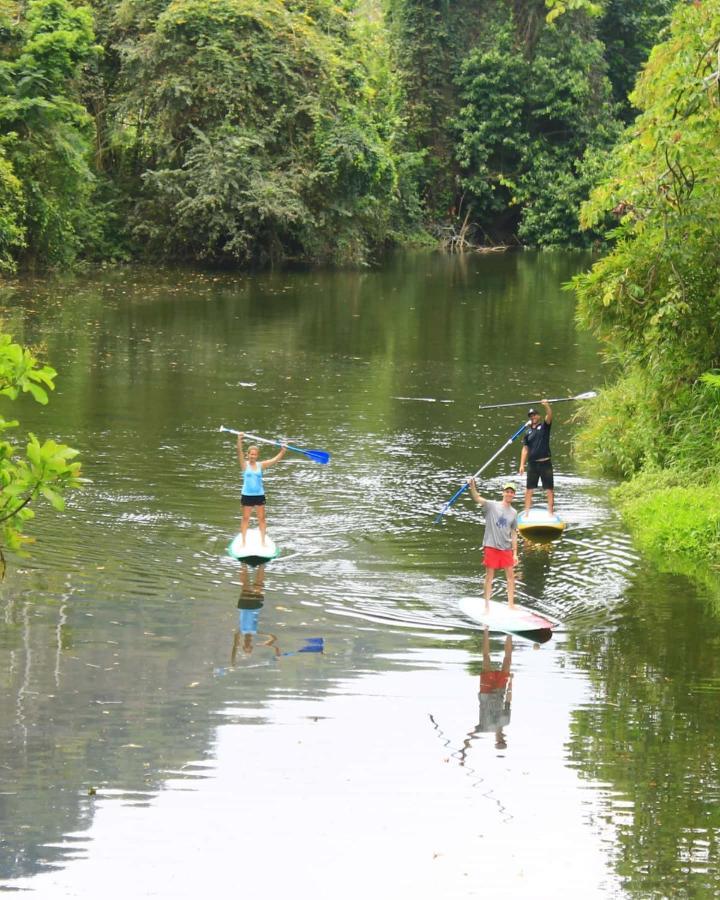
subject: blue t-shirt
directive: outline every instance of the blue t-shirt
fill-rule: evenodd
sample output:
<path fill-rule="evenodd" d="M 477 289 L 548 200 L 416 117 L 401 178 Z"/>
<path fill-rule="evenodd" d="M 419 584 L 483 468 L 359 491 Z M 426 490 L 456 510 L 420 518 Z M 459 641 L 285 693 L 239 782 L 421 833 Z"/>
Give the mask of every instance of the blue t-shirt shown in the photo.
<path fill-rule="evenodd" d="M 243 475 L 242 495 L 247 496 L 263 496 L 265 492 L 263 482 L 263 473 L 261 463 L 256 463 L 256 469 L 251 468 L 250 463 L 246 463 Z"/>

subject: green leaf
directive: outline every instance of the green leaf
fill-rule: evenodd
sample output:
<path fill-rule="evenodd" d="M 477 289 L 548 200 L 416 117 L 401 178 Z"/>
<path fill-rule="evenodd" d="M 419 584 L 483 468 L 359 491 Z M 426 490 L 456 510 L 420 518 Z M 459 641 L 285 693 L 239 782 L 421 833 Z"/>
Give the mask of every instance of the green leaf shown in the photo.
<path fill-rule="evenodd" d="M 48 396 L 46 391 L 38 385 L 28 380 L 23 386 L 23 390 L 32 394 L 33 398 L 38 402 L 45 406 L 48 402 Z"/>
<path fill-rule="evenodd" d="M 41 494 L 47 499 L 56 510 L 61 511 L 65 509 L 65 501 L 61 494 L 46 485 L 40 488 Z"/>

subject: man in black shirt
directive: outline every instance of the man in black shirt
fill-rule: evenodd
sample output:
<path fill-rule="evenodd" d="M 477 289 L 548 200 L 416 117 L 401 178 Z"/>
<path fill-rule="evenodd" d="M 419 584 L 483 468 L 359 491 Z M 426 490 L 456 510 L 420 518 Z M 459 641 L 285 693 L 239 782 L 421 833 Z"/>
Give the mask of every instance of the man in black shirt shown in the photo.
<path fill-rule="evenodd" d="M 554 482 L 550 446 L 550 436 L 552 421 L 552 410 L 547 400 L 540 401 L 545 409 L 545 416 L 543 421 L 539 412 L 534 408 L 528 409 L 528 416 L 530 420 L 530 426 L 523 439 L 519 471 L 522 475 L 527 470 L 525 498 L 525 511 L 529 510 L 532 504 L 533 493 L 540 481 L 547 495 L 548 512 L 552 515 L 554 511 Z"/>

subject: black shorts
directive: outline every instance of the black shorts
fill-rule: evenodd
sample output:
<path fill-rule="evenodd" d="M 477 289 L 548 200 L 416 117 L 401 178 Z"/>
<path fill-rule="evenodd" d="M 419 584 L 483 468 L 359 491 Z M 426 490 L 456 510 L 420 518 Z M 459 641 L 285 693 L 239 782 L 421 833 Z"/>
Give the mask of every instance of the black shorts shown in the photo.
<path fill-rule="evenodd" d="M 250 507 L 257 506 L 265 505 L 266 500 L 265 495 L 241 495 L 241 505 Z"/>
<path fill-rule="evenodd" d="M 554 484 L 553 469 L 551 460 L 534 462 L 529 461 L 527 467 L 526 489 L 536 489 L 540 480 L 544 489 L 554 489 Z"/>

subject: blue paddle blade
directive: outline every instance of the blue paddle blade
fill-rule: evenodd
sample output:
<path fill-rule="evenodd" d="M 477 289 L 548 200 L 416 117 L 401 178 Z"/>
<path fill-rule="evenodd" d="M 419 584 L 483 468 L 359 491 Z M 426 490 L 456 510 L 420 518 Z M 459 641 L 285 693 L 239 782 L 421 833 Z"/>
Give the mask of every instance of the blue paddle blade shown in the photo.
<path fill-rule="evenodd" d="M 441 521 L 444 514 L 454 503 L 464 491 L 468 489 L 469 485 L 466 483 L 456 492 L 450 500 L 446 502 L 434 520 L 434 524 L 439 524 Z"/>
<path fill-rule="evenodd" d="M 324 638 L 307 638 L 304 646 L 297 651 L 299 653 L 310 653 L 315 652 L 324 653 Z"/>
<path fill-rule="evenodd" d="M 305 643 L 302 647 L 295 651 L 290 651 L 280 654 L 283 656 L 295 655 L 301 653 L 324 653 L 324 639 L 320 637 L 315 638 L 306 638 Z"/>
<path fill-rule="evenodd" d="M 302 453 L 314 461 L 320 464 L 328 464 L 330 460 L 330 455 L 328 452 L 321 450 L 303 450 Z M 290 449 L 297 449 L 295 448 L 287 448 Z"/>

